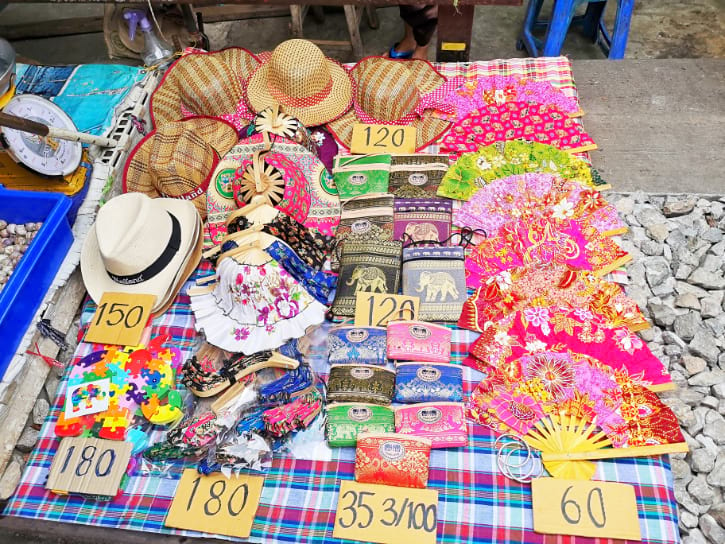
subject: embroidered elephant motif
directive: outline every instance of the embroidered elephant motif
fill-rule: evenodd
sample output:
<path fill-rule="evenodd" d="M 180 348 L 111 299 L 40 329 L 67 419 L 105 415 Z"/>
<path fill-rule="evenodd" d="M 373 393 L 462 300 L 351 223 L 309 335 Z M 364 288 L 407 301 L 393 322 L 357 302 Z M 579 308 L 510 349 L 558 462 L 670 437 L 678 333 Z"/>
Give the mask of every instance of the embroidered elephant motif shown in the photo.
<path fill-rule="evenodd" d="M 459 291 L 452 275 L 446 272 L 435 272 L 423 271 L 420 275 L 418 285 L 415 291 L 419 293 L 425 290 L 425 302 L 434 302 L 438 297 L 440 302 L 444 302 L 449 296 L 455 301 L 459 296 Z"/>
<path fill-rule="evenodd" d="M 438 228 L 432 223 L 409 223 L 406 227 L 404 233 L 408 235 L 413 242 L 424 241 L 436 241 L 440 240 Z"/>
<path fill-rule="evenodd" d="M 373 266 L 356 266 L 350 278 L 346 281 L 346 285 L 351 286 L 357 282 L 355 290 L 357 292 L 363 291 L 374 292 L 378 291 L 382 293 L 387 292 L 387 285 L 386 278 L 382 270 Z"/>

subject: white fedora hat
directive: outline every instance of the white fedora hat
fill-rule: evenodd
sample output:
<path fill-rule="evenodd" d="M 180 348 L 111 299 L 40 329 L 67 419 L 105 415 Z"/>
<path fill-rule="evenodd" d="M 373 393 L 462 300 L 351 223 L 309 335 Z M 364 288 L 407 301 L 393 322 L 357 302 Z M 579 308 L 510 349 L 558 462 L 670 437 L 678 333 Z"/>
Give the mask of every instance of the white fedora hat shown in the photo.
<path fill-rule="evenodd" d="M 98 303 L 104 292 L 120 292 L 156 295 L 156 300 L 152 309 L 153 314 L 166 305 L 175 296 L 185 280 L 194 271 L 199 259 L 198 247 L 201 240 L 201 219 L 194 204 L 184 200 L 165 198 L 152 199 L 141 193 L 126 193 L 111 199 L 99 210 L 97 218 L 84 243 L 81 256 L 81 268 L 84 284 L 92 299 Z"/>

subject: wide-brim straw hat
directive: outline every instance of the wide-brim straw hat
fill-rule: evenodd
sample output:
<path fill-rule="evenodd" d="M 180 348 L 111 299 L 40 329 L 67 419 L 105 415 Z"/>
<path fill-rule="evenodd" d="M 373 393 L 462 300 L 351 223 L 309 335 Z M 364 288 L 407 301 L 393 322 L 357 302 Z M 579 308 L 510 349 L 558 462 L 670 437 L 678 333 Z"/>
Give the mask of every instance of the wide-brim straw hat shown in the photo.
<path fill-rule="evenodd" d="M 354 108 L 335 121 L 328 123 L 327 128 L 343 146 L 349 149 L 352 139 L 353 126 L 357 123 L 378 124 L 403 124 L 415 127 L 417 132 L 416 150 L 420 150 L 440 138 L 450 128 L 450 122 L 436 117 L 432 110 L 425 110 L 419 115 L 413 114 L 422 96 L 434 91 L 446 83 L 446 78 L 435 69 L 429 62 L 422 60 L 393 60 L 383 57 L 375 56 L 362 59 L 350 70 L 355 86 Z M 360 109 L 366 115 L 367 119 L 362 119 L 359 114 Z"/>
<path fill-rule="evenodd" d="M 109 200 L 98 212 L 97 218 L 84 243 L 81 254 L 81 273 L 87 290 L 94 302 L 99 302 L 105 292 L 156 295 L 156 300 L 152 308 L 152 314 L 166 307 L 198 264 L 200 255 L 198 250 L 202 228 L 200 217 L 193 204 L 185 200 L 157 198 L 152 199 L 140 193 L 126 193 Z"/>
<path fill-rule="evenodd" d="M 193 201 L 203 219 L 206 215 L 207 206 L 206 194 L 211 176 L 220 160 L 238 141 L 237 130 L 229 123 L 212 117 L 195 117 L 179 121 L 166 123 L 150 133 L 133 149 L 126 162 L 123 178 L 123 192 L 140 192 L 152 198 L 166 197 Z"/>
<path fill-rule="evenodd" d="M 247 79 L 258 66 L 259 62 L 255 55 L 242 48 L 234 47 L 215 52 L 193 53 L 182 57 L 172 64 L 151 96 L 150 111 L 152 122 L 155 127 L 193 115 L 219 117 L 223 115 L 235 115 L 240 104 L 244 106 L 244 86 Z"/>
<path fill-rule="evenodd" d="M 260 65 L 248 80 L 246 91 L 247 103 L 255 113 L 278 104 L 283 112 L 296 118 L 307 127 L 313 127 L 325 124 L 341 116 L 350 108 L 352 100 L 352 83 L 349 73 L 342 65 L 324 56 L 323 52 L 314 43 L 301 39 L 292 39 L 282 43 L 274 49 L 269 61 Z"/>

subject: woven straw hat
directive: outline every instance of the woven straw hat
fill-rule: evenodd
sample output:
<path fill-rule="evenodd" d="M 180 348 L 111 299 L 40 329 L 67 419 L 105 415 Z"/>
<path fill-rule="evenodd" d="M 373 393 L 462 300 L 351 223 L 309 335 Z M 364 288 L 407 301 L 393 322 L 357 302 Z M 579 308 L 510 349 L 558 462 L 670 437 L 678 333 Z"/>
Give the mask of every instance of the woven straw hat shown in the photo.
<path fill-rule="evenodd" d="M 323 52 L 314 44 L 306 40 L 292 39 L 282 43 L 273 51 L 269 61 L 260 65 L 248 80 L 247 89 L 247 101 L 253 111 L 258 112 L 264 109 L 278 104 L 284 112 L 296 118 L 307 127 L 319 126 L 339 117 L 349 109 L 352 98 L 352 83 L 349 75 L 343 66 L 324 56 Z"/>
<path fill-rule="evenodd" d="M 99 210 L 96 221 L 85 240 L 81 254 L 81 269 L 84 283 L 92 299 L 98 303 L 104 292 L 118 292 L 156 295 L 156 300 L 152 309 L 153 314 L 165 307 L 170 298 L 175 297 L 177 291 L 199 262 L 191 262 L 199 255 L 198 247 L 202 229 L 199 215 L 192 203 L 176 199 L 152 199 L 140 193 L 126 193 L 113 198 Z"/>
<path fill-rule="evenodd" d="M 150 133 L 134 148 L 126 162 L 123 179 L 123 192 L 141 192 L 152 198 L 167 197 L 193 201 L 203 219 L 206 215 L 207 207 L 206 194 L 210 178 L 219 161 L 238 141 L 237 132 L 231 124 L 221 120 L 207 117 L 197 117 L 165 124 Z"/>
<path fill-rule="evenodd" d="M 182 119 L 190 115 L 199 115 L 217 117 L 227 114 L 234 114 L 239 104 L 243 102 L 243 92 L 244 82 L 260 63 L 255 56 L 243 48 L 231 48 L 211 53 L 193 53 L 182 57 L 170 67 L 151 97 L 150 108 L 152 123 L 156 127 L 168 122 Z"/>
<path fill-rule="evenodd" d="M 365 57 L 349 71 L 356 85 L 356 91 L 354 99 L 355 107 L 336 121 L 329 123 L 327 127 L 348 150 L 352 139 L 352 131 L 355 123 L 381 124 L 405 124 L 417 128 L 416 150 L 420 150 L 439 138 L 450 127 L 450 122 L 434 117 L 432 111 L 426 110 L 419 117 L 414 111 L 422 96 L 433 91 L 445 83 L 446 79 L 425 60 L 393 60 L 381 57 Z M 361 120 L 359 109 L 369 118 Z"/>

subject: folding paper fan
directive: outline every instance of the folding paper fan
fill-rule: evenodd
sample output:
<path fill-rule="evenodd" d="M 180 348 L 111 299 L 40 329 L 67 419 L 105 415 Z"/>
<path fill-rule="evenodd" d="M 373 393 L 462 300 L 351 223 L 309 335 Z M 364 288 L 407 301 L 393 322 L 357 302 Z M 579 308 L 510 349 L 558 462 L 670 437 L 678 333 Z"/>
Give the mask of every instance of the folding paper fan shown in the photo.
<path fill-rule="evenodd" d="M 522 310 L 510 314 L 496 321 L 475 324 L 475 328 L 483 333 L 471 344 L 468 357 L 464 359 L 463 364 L 482 371 L 498 368 L 516 359 L 542 351 L 559 352 L 570 351 L 592 357 L 616 371 L 621 371 L 653 390 L 661 391 L 673 388 L 671 378 L 665 367 L 640 338 L 626 327 L 611 327 L 605 318 L 585 308 L 547 307 L 533 303 Z"/>
<path fill-rule="evenodd" d="M 469 417 L 499 433 L 508 433 L 523 439 L 530 445 L 543 452 L 542 459 L 553 477 L 591 478 L 593 467 L 587 464 L 561 464 L 571 461 L 623 456 L 653 455 L 688 450 L 675 415 L 656 395 L 623 371 L 615 371 L 596 359 L 572 352 L 558 353 L 543 351 L 513 360 L 491 372 L 472 393 L 468 406 Z"/>
<path fill-rule="evenodd" d="M 493 180 L 510 176 L 536 172 L 555 174 L 564 179 L 574 181 L 597 190 L 602 190 L 610 187 L 600 177 L 594 176 L 591 167 L 583 160 L 566 151 L 562 151 L 553 146 L 536 142 L 514 140 L 481 147 L 475 152 L 462 154 L 444 175 L 438 190 L 438 196 L 467 201 L 477 190 Z"/>
<path fill-rule="evenodd" d="M 645 329 L 650 326 L 635 301 L 628 297 L 618 284 L 604 280 L 587 271 L 574 269 L 564 264 L 547 263 L 517 267 L 500 273 L 490 278 L 469 297 L 464 304 L 458 324 L 464 328 L 480 329 L 489 321 L 497 321 L 510 314 L 535 305 L 539 307 L 564 307 L 594 314 L 610 327 L 627 327 L 634 332 Z"/>
<path fill-rule="evenodd" d="M 494 180 L 478 190 L 454 215 L 454 223 L 462 227 L 484 230 L 488 236 L 496 236 L 498 229 L 513 218 L 525 219 L 542 215 L 558 220 L 574 219 L 580 221 L 585 228 L 591 227 L 606 236 L 621 234 L 627 231 L 627 226 L 619 217 L 616 208 L 608 203 L 600 192 L 585 187 L 579 183 L 561 178 L 557 175 L 544 173 L 527 173 Z"/>
<path fill-rule="evenodd" d="M 554 263 L 567 265 L 573 268 L 593 271 L 597 276 L 602 276 L 631 260 L 631 256 L 624 251 L 610 238 L 600 235 L 597 231 L 585 228 L 580 222 L 573 220 L 558 221 L 544 216 L 539 216 L 509 222 L 502 226 L 496 236 L 486 238 L 470 253 L 465 262 L 467 287 L 475 289 L 482 285 L 491 277 L 502 271 L 525 265 Z"/>
<path fill-rule="evenodd" d="M 501 105 L 489 105 L 473 111 L 466 117 L 456 122 L 442 139 L 441 149 L 455 156 L 468 152 L 476 152 L 479 147 L 510 140 L 522 139 L 552 145 L 557 148 L 572 153 L 596 149 L 596 144 L 584 130 L 582 125 L 554 106 L 547 106 L 522 102 L 507 102 Z"/>
<path fill-rule="evenodd" d="M 472 111 L 490 105 L 500 105 L 506 102 L 524 102 L 530 104 L 537 104 L 555 106 L 570 117 L 580 116 L 582 112 L 575 97 L 568 96 L 548 82 L 535 80 L 513 75 L 507 76 L 494 75 L 481 77 L 473 80 L 469 80 L 448 97 L 447 101 L 455 110 L 455 114 L 446 118 L 454 122 L 466 116 Z"/>

